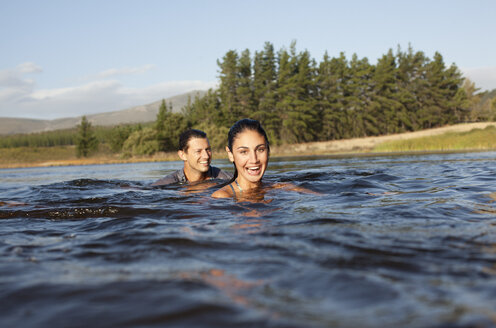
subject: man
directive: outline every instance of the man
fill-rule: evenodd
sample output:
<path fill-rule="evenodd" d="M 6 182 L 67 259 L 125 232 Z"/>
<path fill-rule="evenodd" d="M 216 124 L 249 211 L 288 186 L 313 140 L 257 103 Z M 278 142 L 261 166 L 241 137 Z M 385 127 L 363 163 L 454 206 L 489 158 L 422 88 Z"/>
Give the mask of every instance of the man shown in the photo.
<path fill-rule="evenodd" d="M 184 162 L 184 167 L 161 179 L 152 184 L 152 186 L 156 186 L 177 183 L 197 182 L 215 178 L 222 179 L 232 179 L 230 174 L 210 165 L 212 157 L 210 145 L 205 132 L 194 129 L 189 129 L 182 133 L 179 138 L 179 146 L 178 155 Z"/>

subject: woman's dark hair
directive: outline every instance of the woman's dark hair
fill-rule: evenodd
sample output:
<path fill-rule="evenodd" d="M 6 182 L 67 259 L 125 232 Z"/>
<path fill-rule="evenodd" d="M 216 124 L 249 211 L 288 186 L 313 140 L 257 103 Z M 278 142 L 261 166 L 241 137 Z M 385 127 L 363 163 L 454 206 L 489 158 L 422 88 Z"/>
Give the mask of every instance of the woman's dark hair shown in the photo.
<path fill-rule="evenodd" d="M 238 135 L 246 130 L 256 131 L 263 136 L 266 142 L 267 149 L 270 154 L 270 147 L 268 139 L 265 131 L 261 125 L 259 121 L 252 119 L 245 118 L 238 121 L 231 127 L 228 133 L 228 147 L 231 152 L 233 151 L 233 146 L 234 140 Z M 235 163 L 234 165 L 234 169 L 233 178 L 228 182 L 222 185 L 222 187 L 230 184 L 235 181 L 238 175 Z"/>
<path fill-rule="evenodd" d="M 190 139 L 195 138 L 199 138 L 203 139 L 207 137 L 206 133 L 200 130 L 194 129 L 189 129 L 185 131 L 179 136 L 179 149 L 177 150 L 183 150 L 181 151 L 187 152 L 188 148 L 188 143 Z"/>

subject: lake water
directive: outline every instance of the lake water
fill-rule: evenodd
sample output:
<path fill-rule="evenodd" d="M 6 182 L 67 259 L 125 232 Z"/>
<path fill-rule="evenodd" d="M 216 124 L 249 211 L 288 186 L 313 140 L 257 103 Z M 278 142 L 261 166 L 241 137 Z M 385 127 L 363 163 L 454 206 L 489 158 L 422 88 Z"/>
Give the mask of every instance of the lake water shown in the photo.
<path fill-rule="evenodd" d="M 237 203 L 230 199 L 210 199 L 211 190 L 193 190 L 184 186 L 149 187 L 150 183 L 182 166 L 180 162 L 14 169 L 0 169 L 0 327 L 415 327 L 496 327 L 496 152 L 458 154 L 361 157 L 311 157 L 272 159 L 264 180 L 271 182 L 289 182 L 316 191 L 319 195 L 277 190 L 265 194 L 266 203 Z M 229 162 L 216 160 L 213 165 L 230 170 Z"/>

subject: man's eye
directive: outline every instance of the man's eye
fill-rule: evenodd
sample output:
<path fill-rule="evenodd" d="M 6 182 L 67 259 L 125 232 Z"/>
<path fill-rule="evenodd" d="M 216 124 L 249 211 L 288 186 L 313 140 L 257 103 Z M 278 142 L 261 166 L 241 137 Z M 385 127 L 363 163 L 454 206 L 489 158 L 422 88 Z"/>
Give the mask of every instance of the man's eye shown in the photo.
<path fill-rule="evenodd" d="M 257 150 L 261 153 L 265 152 L 266 149 L 264 148 L 260 148 Z"/>

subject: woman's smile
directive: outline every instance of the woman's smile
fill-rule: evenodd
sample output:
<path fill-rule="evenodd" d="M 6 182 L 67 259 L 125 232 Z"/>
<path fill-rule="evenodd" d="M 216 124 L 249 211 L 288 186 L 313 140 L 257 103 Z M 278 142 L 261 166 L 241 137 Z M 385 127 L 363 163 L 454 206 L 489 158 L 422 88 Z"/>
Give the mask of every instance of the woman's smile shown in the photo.
<path fill-rule="evenodd" d="M 247 168 L 248 174 L 253 175 L 259 175 L 260 171 L 260 166 L 255 166 L 257 167 L 251 167 Z"/>

